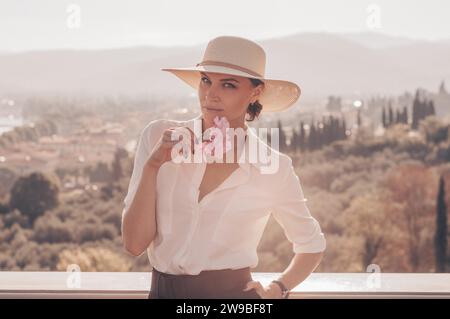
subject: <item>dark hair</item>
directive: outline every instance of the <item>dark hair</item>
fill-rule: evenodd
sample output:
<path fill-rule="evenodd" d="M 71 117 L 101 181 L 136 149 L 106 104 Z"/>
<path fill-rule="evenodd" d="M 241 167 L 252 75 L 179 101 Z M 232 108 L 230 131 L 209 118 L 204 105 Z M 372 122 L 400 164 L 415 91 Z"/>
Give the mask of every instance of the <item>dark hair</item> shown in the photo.
<path fill-rule="evenodd" d="M 257 119 L 259 115 L 262 110 L 263 106 L 264 105 L 260 104 L 258 100 L 253 103 L 249 104 L 247 108 L 247 114 L 249 114 L 251 116 L 245 120 L 249 121 L 253 121 L 257 116 Z M 249 79 L 255 88 L 256 87 L 261 84 L 264 85 L 264 82 L 258 79 L 250 78 Z"/>

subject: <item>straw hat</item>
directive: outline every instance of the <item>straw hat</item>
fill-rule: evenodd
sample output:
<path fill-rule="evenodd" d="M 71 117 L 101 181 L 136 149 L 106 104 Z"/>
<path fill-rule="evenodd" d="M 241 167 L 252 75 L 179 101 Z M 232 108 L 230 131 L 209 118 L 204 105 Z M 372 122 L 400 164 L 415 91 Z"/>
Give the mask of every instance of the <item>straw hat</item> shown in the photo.
<path fill-rule="evenodd" d="M 203 56 L 203 60 L 195 66 L 180 68 L 164 68 L 160 70 L 171 72 L 192 87 L 197 90 L 201 78 L 200 71 L 234 75 L 263 80 L 265 88 L 260 96 L 259 101 L 263 106 L 262 112 L 275 112 L 284 110 L 288 108 L 296 102 L 300 96 L 301 90 L 297 84 L 286 80 L 265 78 L 266 55 L 264 49 L 256 43 L 250 40 L 241 37 L 231 36 L 221 36 L 213 39 L 209 42 Z"/>

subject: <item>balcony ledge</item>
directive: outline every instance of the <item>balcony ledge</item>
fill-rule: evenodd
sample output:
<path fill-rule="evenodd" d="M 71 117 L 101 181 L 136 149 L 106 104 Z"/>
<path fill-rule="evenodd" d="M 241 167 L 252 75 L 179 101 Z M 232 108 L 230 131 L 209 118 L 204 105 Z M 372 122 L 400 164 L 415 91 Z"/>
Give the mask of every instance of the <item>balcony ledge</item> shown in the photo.
<path fill-rule="evenodd" d="M 0 276 L 0 298 L 50 298 L 54 299 L 69 298 L 91 298 L 96 299 L 115 298 L 146 299 L 149 293 L 151 280 L 151 272 L 81 272 L 77 273 L 61 272 L 19 272 L 1 271 Z M 444 273 L 350 273 L 312 273 L 307 279 L 292 290 L 289 298 L 296 299 L 335 298 L 339 299 L 348 298 L 450 298 L 450 274 Z M 252 272 L 252 278 L 267 286 L 270 281 L 278 277 L 280 273 Z M 79 286 L 74 279 L 75 275 L 79 277 Z"/>

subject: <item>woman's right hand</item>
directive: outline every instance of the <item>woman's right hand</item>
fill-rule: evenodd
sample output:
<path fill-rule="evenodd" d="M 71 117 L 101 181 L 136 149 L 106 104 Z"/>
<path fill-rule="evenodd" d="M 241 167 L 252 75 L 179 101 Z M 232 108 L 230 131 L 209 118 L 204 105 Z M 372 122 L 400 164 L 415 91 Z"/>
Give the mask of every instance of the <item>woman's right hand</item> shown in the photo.
<path fill-rule="evenodd" d="M 191 152 L 194 153 L 195 142 L 195 135 L 193 131 L 189 128 L 180 126 L 181 127 L 171 127 L 165 130 L 153 149 L 149 158 L 147 161 L 147 165 L 158 169 L 166 162 L 172 160 L 171 154 L 174 146 L 185 138 L 190 138 L 184 134 L 180 136 L 182 134 L 174 131 L 180 128 L 185 128 L 189 130 L 191 141 L 190 145 L 191 147 Z M 173 134 L 175 140 L 171 140 Z M 179 153 L 182 154 L 182 149 Z"/>

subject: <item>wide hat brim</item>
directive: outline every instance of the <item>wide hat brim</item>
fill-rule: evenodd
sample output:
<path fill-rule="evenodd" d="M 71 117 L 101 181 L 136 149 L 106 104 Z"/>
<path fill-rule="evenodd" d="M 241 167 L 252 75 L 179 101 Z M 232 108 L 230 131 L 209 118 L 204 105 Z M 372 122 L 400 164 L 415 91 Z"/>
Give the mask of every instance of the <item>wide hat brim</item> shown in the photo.
<path fill-rule="evenodd" d="M 201 76 L 200 71 L 207 72 L 233 75 L 259 79 L 264 82 L 264 89 L 258 101 L 264 106 L 261 112 L 276 112 L 285 110 L 294 104 L 299 98 L 301 94 L 301 89 L 296 83 L 284 80 L 272 79 L 251 75 L 245 72 L 227 67 L 214 65 L 202 65 L 198 66 L 181 68 L 163 68 L 160 70 L 170 72 L 182 80 L 197 91 L 200 83 Z"/>

